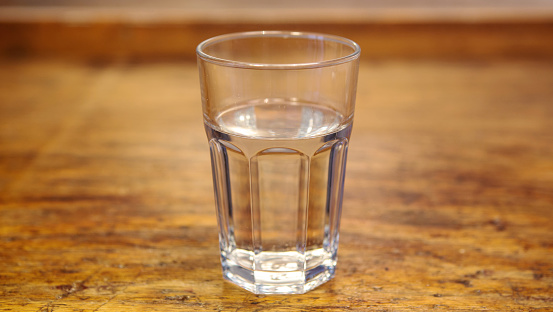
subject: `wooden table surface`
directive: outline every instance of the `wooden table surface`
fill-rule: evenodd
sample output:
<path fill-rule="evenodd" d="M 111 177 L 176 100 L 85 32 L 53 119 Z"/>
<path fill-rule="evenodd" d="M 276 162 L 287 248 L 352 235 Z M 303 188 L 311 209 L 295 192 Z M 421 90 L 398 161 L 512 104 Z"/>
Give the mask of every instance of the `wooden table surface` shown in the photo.
<path fill-rule="evenodd" d="M 0 311 L 368 311 L 552 311 L 553 298 L 553 60 L 470 60 L 440 61 L 362 60 L 354 129 L 349 152 L 337 274 L 333 280 L 304 295 L 256 296 L 222 280 L 208 146 L 203 128 L 197 70 L 194 62 L 102 63 L 53 60 L 0 60 Z"/>

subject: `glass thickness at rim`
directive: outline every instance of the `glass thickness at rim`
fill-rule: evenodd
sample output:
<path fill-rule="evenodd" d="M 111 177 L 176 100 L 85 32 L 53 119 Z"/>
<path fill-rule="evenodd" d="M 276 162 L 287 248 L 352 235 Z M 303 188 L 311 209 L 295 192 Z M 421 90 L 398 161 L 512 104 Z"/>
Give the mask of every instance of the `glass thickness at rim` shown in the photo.
<path fill-rule="evenodd" d="M 308 69 L 332 66 L 352 61 L 358 58 L 361 50 L 358 44 L 351 40 L 343 37 L 333 35 L 311 32 L 285 31 L 254 31 L 250 32 L 246 32 L 232 33 L 213 37 L 202 42 L 197 46 L 196 50 L 198 57 L 205 61 L 222 66 L 250 69 Z M 264 38 L 262 37 L 273 38 L 280 38 L 284 39 L 291 38 L 310 40 L 331 41 L 350 47 L 354 52 L 344 56 L 318 62 L 296 63 L 273 64 L 271 63 L 261 63 L 238 61 L 230 59 L 221 58 L 208 54 L 204 50 L 210 46 L 221 42 L 239 39 L 256 38 Z"/>

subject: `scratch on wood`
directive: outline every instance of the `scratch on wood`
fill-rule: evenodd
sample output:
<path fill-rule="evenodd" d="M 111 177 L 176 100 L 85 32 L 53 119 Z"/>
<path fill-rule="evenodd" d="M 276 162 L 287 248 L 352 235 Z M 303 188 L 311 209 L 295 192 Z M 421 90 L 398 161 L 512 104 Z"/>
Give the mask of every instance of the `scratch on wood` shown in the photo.
<path fill-rule="evenodd" d="M 84 281 L 78 282 L 74 282 L 73 284 L 69 285 L 59 285 L 54 287 L 63 291 L 65 292 L 57 297 L 57 299 L 63 299 L 67 297 L 72 294 L 77 293 L 84 290 L 89 288 L 84 284 L 86 283 L 95 275 L 97 274 L 99 270 L 97 270 L 94 272 L 83 280 Z"/>
<path fill-rule="evenodd" d="M 250 297 L 251 297 L 251 294 L 247 294 L 242 302 L 244 306 L 247 302 L 248 302 Z M 241 308 L 242 307 L 237 307 L 235 311 L 236 312 L 238 312 Z"/>
<path fill-rule="evenodd" d="M 112 296 L 106 301 L 92 311 L 95 312 L 97 311 L 105 305 L 112 301 L 113 299 L 119 295 L 119 293 L 116 293 L 116 294 Z M 124 291 L 123 289 L 122 291 Z M 126 287 L 125 288 L 126 290 Z"/>
<path fill-rule="evenodd" d="M 88 287 L 84 285 L 85 281 L 77 283 L 73 283 L 72 285 L 59 285 L 54 288 L 59 289 L 60 289 L 65 292 L 64 293 L 58 296 L 57 299 L 61 299 L 65 298 L 71 294 L 79 292 L 88 288 Z"/>
<path fill-rule="evenodd" d="M 54 306 L 51 306 L 52 302 L 48 302 L 45 306 L 41 306 L 37 311 L 38 312 L 54 312 Z"/>
<path fill-rule="evenodd" d="M 120 294 L 126 291 L 126 290 L 130 284 L 127 284 L 123 289 L 113 295 L 106 301 L 93 310 L 92 312 L 96 312 L 104 306 L 110 302 L 114 299 Z M 142 271 L 139 271 L 133 279 L 134 280 L 136 280 L 142 273 Z"/>

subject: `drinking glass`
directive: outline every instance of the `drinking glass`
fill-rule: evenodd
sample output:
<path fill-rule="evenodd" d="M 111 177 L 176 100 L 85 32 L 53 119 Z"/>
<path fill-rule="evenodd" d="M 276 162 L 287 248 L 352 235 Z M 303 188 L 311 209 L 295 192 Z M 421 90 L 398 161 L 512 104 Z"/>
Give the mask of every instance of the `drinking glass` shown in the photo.
<path fill-rule="evenodd" d="M 237 285 L 256 294 L 293 294 L 304 293 L 330 280 L 335 275 L 347 151 L 352 128 L 357 82 L 360 48 L 354 41 L 337 36 L 315 33 L 276 31 L 258 31 L 223 35 L 203 41 L 197 48 L 204 122 L 210 149 L 223 276 Z"/>

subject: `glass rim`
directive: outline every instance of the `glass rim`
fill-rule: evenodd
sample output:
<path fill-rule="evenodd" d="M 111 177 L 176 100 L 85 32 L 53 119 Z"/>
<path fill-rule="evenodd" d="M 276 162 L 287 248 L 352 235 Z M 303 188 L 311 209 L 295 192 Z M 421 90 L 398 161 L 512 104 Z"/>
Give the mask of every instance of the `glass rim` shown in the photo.
<path fill-rule="evenodd" d="M 203 41 L 197 46 L 196 51 L 198 57 L 207 62 L 222 66 L 249 69 L 308 69 L 325 67 L 337 65 L 355 60 L 359 57 L 361 50 L 359 45 L 352 40 L 339 36 L 313 32 L 289 31 L 252 31 L 248 32 L 239 32 L 226 34 L 213 37 Z M 272 64 L 273 63 L 259 63 L 239 61 L 217 57 L 209 54 L 204 51 L 210 45 L 229 40 L 245 38 L 254 38 L 256 37 L 291 38 L 314 39 L 337 42 L 352 48 L 353 52 L 347 55 L 340 57 L 317 62 Z"/>

